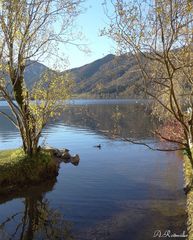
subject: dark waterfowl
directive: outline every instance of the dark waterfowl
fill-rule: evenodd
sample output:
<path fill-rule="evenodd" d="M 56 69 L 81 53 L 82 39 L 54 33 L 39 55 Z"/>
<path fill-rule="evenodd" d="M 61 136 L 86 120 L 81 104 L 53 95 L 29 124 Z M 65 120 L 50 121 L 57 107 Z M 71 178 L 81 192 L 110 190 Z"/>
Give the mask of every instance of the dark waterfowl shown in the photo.
<path fill-rule="evenodd" d="M 97 145 L 93 146 L 100 149 L 102 147 L 101 144 L 97 144 L 99 145 Z"/>

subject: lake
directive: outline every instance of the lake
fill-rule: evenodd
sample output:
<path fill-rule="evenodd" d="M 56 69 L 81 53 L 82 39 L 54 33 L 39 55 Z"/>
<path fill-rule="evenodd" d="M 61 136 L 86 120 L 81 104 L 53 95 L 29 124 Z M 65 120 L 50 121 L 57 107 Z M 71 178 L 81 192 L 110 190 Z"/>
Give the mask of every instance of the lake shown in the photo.
<path fill-rule="evenodd" d="M 153 237 L 156 230 L 160 230 L 163 234 L 167 230 L 180 235 L 186 229 L 185 200 L 183 185 L 182 160 L 176 153 L 152 151 L 141 145 L 134 145 L 121 139 L 127 137 L 148 143 L 153 147 L 161 144 L 153 138 L 151 131 L 157 126 L 152 118 L 145 102 L 133 100 L 70 100 L 67 105 L 62 116 L 58 121 L 50 122 L 42 134 L 41 143 L 58 148 L 69 148 L 71 154 L 79 154 L 80 162 L 78 166 L 62 163 L 59 172 L 57 179 L 46 183 L 23 190 L 18 189 L 18 193 L 7 196 L 0 196 L 0 239 L 44 239 L 110 240 L 144 240 L 157 239 Z M 9 123 L 4 118 L 0 116 L 0 150 L 21 147 L 21 141 L 17 129 Z M 9 112 L 7 105 L 0 101 L 0 109 Z M 101 148 L 94 147 L 100 143 Z"/>

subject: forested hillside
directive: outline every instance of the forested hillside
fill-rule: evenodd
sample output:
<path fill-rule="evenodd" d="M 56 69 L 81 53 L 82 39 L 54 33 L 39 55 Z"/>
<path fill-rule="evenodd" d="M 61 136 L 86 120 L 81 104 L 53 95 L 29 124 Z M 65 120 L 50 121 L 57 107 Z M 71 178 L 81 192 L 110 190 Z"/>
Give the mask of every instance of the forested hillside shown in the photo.
<path fill-rule="evenodd" d="M 135 57 L 131 55 L 129 56 L 123 55 L 117 56 L 110 54 L 102 58 L 97 60 L 89 64 L 76 68 L 68 70 L 67 71 L 75 81 L 74 95 L 82 97 L 102 97 L 107 98 L 122 97 L 131 98 L 144 97 L 144 95 L 141 86 L 141 77 L 137 69 L 137 65 Z M 26 69 L 25 75 L 26 83 L 30 88 L 37 82 L 41 75 L 45 70 L 50 70 L 42 64 L 36 62 L 32 62 Z M 65 74 L 65 70 L 62 74 Z"/>

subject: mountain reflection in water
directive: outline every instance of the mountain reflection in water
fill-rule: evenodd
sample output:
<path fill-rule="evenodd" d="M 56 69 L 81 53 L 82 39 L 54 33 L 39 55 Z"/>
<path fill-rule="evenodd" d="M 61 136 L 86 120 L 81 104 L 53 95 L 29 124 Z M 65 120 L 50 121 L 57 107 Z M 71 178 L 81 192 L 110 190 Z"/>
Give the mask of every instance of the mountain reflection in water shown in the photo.
<path fill-rule="evenodd" d="M 88 128 L 102 134 L 104 134 L 110 137 L 116 136 L 125 137 L 137 138 L 138 139 L 151 137 L 151 133 L 149 129 L 153 130 L 155 123 L 151 117 L 150 112 L 145 104 L 139 103 L 141 104 L 134 104 L 128 105 L 124 104 L 116 105 L 108 104 L 102 105 L 97 105 L 76 106 L 76 105 L 66 108 L 63 117 L 63 123 L 68 125 L 68 124 L 80 127 Z"/>
<path fill-rule="evenodd" d="M 139 139 L 147 138 L 151 137 L 151 133 L 150 129 L 153 130 L 155 124 L 145 103 L 141 102 L 137 104 L 128 104 L 127 102 L 121 101 L 121 104 L 113 104 L 109 101 L 107 105 L 102 102 L 102 104 L 97 104 L 97 101 L 93 104 L 78 105 L 75 99 L 70 105 L 66 105 L 63 113 L 61 117 L 56 123 L 58 124 L 80 128 L 84 128 L 92 130 L 100 134 L 110 137 L 120 136 L 121 137 L 129 137 Z M 4 117 L 0 116 L 0 139 L 5 142 L 11 139 L 15 140 L 19 138 L 18 130 L 10 123 Z M 44 131 L 45 135 L 52 127 L 56 122 L 51 122 Z M 9 111 L 7 107 L 3 107 L 3 110 L 8 113 Z"/>

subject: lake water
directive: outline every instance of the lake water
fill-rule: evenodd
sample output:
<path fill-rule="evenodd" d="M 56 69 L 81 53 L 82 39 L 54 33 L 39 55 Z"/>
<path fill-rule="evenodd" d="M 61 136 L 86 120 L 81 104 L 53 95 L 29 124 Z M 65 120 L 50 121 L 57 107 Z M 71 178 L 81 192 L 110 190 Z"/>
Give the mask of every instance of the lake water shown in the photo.
<path fill-rule="evenodd" d="M 150 132 L 155 128 L 155 124 L 150 115 L 145 103 L 133 100 L 75 100 L 69 102 L 60 120 L 50 123 L 44 131 L 41 142 L 59 148 L 69 148 L 72 155 L 78 153 L 81 159 L 78 166 L 62 163 L 59 172 L 57 179 L 38 186 L 32 187 L 7 196 L 0 196 L 0 239 L 48 239 L 115 240 L 151 240 L 156 230 L 164 231 L 169 230 L 173 233 L 180 234 L 186 230 L 185 207 L 185 199 L 183 189 L 182 160 L 174 153 L 152 151 L 141 145 L 135 145 L 122 141 L 121 138 L 130 137 L 148 143 L 152 146 L 157 145 Z M 22 145 L 17 130 L 2 117 L 0 117 L 0 149 L 16 148 Z M 0 110 L 8 111 L 7 105 L 0 101 Z M 102 145 L 100 149 L 93 146 Z"/>

